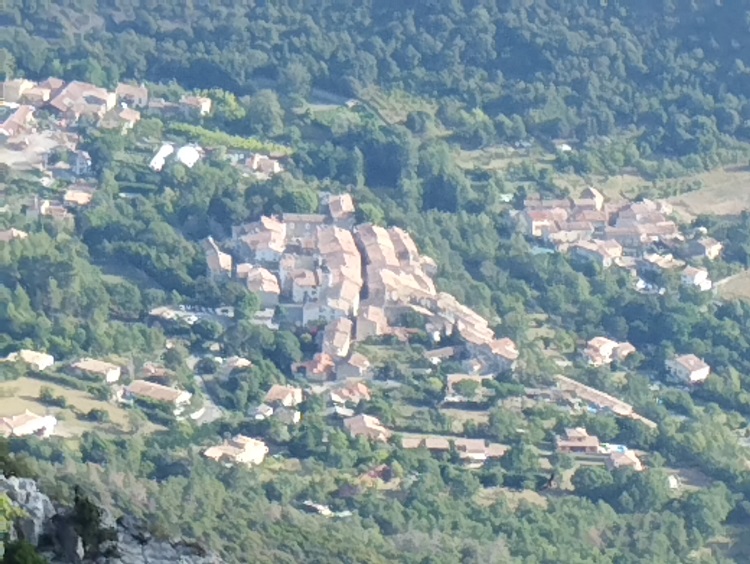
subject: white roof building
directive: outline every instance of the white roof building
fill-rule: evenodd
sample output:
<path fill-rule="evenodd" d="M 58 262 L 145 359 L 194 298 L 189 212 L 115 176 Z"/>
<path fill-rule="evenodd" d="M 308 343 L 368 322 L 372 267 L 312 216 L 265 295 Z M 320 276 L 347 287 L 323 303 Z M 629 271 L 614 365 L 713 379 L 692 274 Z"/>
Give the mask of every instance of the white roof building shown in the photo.
<path fill-rule="evenodd" d="M 53 356 L 45 353 L 25 349 L 12 353 L 5 359 L 12 362 L 20 361 L 25 363 L 33 369 L 37 371 L 43 371 L 52 366 L 53 366 L 55 361 Z"/>
<path fill-rule="evenodd" d="M 16 436 L 17 437 L 37 434 L 46 437 L 53 433 L 58 420 L 51 415 L 43 416 L 38 415 L 28 410 L 26 410 L 23 414 L 0 418 L 0 435 L 6 437 Z"/>
<path fill-rule="evenodd" d="M 173 145 L 167 143 L 163 144 L 151 160 L 149 164 L 150 168 L 158 172 L 162 170 L 166 162 L 166 158 L 172 154 L 175 150 Z"/>
<path fill-rule="evenodd" d="M 120 379 L 121 373 L 121 367 L 111 363 L 99 360 L 88 358 L 84 358 L 71 365 L 71 368 L 87 374 L 96 376 L 102 378 L 108 383 L 115 383 Z"/>
<path fill-rule="evenodd" d="M 192 145 L 186 145 L 177 150 L 175 158 L 184 165 L 189 168 L 191 168 L 201 159 L 201 153 L 200 148 Z"/>

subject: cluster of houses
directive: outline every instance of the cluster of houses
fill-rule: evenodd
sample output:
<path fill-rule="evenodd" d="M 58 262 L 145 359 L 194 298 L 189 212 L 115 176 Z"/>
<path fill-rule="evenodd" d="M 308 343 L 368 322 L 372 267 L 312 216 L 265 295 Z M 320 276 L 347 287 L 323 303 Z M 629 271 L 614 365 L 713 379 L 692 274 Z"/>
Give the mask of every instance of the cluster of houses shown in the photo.
<path fill-rule="evenodd" d="M 637 350 L 629 342 L 618 342 L 603 336 L 597 336 L 588 341 L 587 346 L 583 351 L 583 355 L 591 366 L 598 367 L 609 365 L 615 362 L 621 362 Z M 670 379 L 680 384 L 687 385 L 693 385 L 703 383 L 708 377 L 710 373 L 710 366 L 703 360 L 692 354 L 682 354 L 666 360 L 665 365 L 665 370 Z"/>
<path fill-rule="evenodd" d="M 411 436 L 402 437 L 401 446 L 406 449 L 416 449 L 423 448 L 433 453 L 447 453 L 454 449 L 466 466 L 475 468 L 480 466 L 490 459 L 502 458 L 507 450 L 506 446 L 496 443 L 489 443 L 483 439 L 442 437 L 436 436 Z"/>
<path fill-rule="evenodd" d="M 16 109 L 0 126 L 0 136 L 13 137 L 24 133 L 33 127 L 33 112 L 42 108 L 52 112 L 65 124 L 70 125 L 85 117 L 95 119 L 100 127 L 125 131 L 132 129 L 141 118 L 141 110 L 147 110 L 155 114 L 166 116 L 202 117 L 210 113 L 212 105 L 210 98 L 198 96 L 183 96 L 179 102 L 169 102 L 159 98 L 151 99 L 147 88 L 143 85 L 119 83 L 114 91 L 81 81 L 67 81 L 57 78 L 49 78 L 38 83 L 24 78 L 5 81 L 2 85 L 3 101 L 5 105 Z"/>
<path fill-rule="evenodd" d="M 548 199 L 530 198 L 525 200 L 524 209 L 515 216 L 517 227 L 524 235 L 552 246 L 561 252 L 569 252 L 573 256 L 594 262 L 603 268 L 618 266 L 639 274 L 667 271 L 679 272 L 682 283 L 704 291 L 711 290 L 712 284 L 705 267 L 687 265 L 686 260 L 716 260 L 724 249 L 719 241 L 698 233 L 688 241 L 670 215 L 673 209 L 664 202 L 645 200 L 616 205 L 605 202 L 604 196 L 596 188 L 589 187 L 582 192 L 579 198 Z M 650 287 L 640 277 L 637 288 L 646 291 Z M 675 258 L 675 254 L 681 255 L 683 259 Z"/>
<path fill-rule="evenodd" d="M 350 193 L 325 196 L 321 213 L 311 214 L 285 213 L 277 217 L 261 217 L 257 222 L 233 227 L 232 240 L 226 242 L 224 251 L 210 236 L 204 243 L 208 273 L 212 278 L 233 277 L 240 280 L 258 297 L 261 307 L 280 310 L 286 319 L 300 326 L 319 326 L 320 352 L 308 361 L 295 365 L 294 370 L 303 373 L 311 380 L 327 380 L 367 376 L 371 365 L 369 360 L 353 349 L 355 343 L 390 335 L 402 338 L 409 333 L 400 323 L 406 313 L 422 315 L 425 329 L 439 338 L 457 331 L 466 342 L 472 356 L 477 357 L 486 371 L 512 369 L 520 353 L 511 339 L 497 339 L 488 321 L 449 294 L 437 291 L 432 278 L 437 270 L 435 260 L 421 254 L 408 232 L 398 227 L 386 228 L 371 224 L 355 225 L 355 206 Z"/>
<path fill-rule="evenodd" d="M 136 379 L 123 387 L 120 383 L 123 372 L 122 366 L 98 359 L 83 358 L 59 368 L 59 370 L 70 375 L 104 383 L 111 386 L 112 392 L 112 397 L 118 401 L 128 403 L 135 401 L 142 401 L 153 402 L 170 407 L 173 413 L 178 416 L 182 414 L 191 402 L 192 394 L 185 390 L 153 381 L 164 375 L 165 371 L 159 371 L 151 365 L 143 366 L 143 379 Z M 53 356 L 43 352 L 23 349 L 6 356 L 0 362 L 22 362 L 30 369 L 36 372 L 45 372 L 57 365 Z"/>
<path fill-rule="evenodd" d="M 584 354 L 589 364 L 595 367 L 605 366 L 611 364 L 615 361 L 620 362 L 636 351 L 635 347 L 631 344 L 627 342 L 617 342 L 606 337 L 601 336 L 597 336 L 588 341 Z"/>

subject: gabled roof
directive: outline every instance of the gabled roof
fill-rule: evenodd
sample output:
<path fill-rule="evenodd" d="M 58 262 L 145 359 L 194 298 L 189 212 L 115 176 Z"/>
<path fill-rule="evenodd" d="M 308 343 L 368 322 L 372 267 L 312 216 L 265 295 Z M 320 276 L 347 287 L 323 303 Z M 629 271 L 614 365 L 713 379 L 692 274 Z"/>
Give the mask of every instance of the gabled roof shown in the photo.
<path fill-rule="evenodd" d="M 25 239 L 28 237 L 28 233 L 14 228 L 11 228 L 0 232 L 0 242 L 4 242 L 6 243 L 18 239 Z"/>
<path fill-rule="evenodd" d="M 24 413 L 0 418 L 0 435 L 8 437 L 18 433 L 23 434 L 23 427 L 35 423 L 42 424 L 46 418 L 53 422 L 54 418 L 50 416 L 44 416 L 38 415 L 26 409 Z"/>
<path fill-rule="evenodd" d="M 347 361 L 347 364 L 359 369 L 363 370 L 367 370 L 371 365 L 370 361 L 368 360 L 366 356 L 358 352 L 354 352 Z"/>
<path fill-rule="evenodd" d="M 268 391 L 264 399 L 264 402 L 269 404 L 277 402 L 280 403 L 291 403 L 295 405 L 302 402 L 302 392 L 301 388 L 286 385 L 274 384 Z"/>
<path fill-rule="evenodd" d="M 221 251 L 213 238 L 209 236 L 204 243 L 204 247 L 206 251 L 206 260 L 210 270 L 215 273 L 223 272 L 227 273 L 231 273 L 233 261 L 231 255 L 228 254 Z"/>
<path fill-rule="evenodd" d="M 363 382 L 348 382 L 347 383 L 331 391 L 330 398 L 335 403 L 341 403 L 350 402 L 357 405 L 360 401 L 369 401 L 371 398 L 370 390 Z"/>
<path fill-rule="evenodd" d="M 683 367 L 689 372 L 695 372 L 709 367 L 709 365 L 697 356 L 693 354 L 686 354 L 677 357 L 673 359 L 673 362 Z"/>
<path fill-rule="evenodd" d="M 109 94 L 106 89 L 95 86 L 95 85 L 78 81 L 74 81 L 69 83 L 50 101 L 50 105 L 59 111 L 63 112 L 73 108 L 81 110 L 98 105 L 106 105 L 109 98 Z"/>
<path fill-rule="evenodd" d="M 148 99 L 148 90 L 145 86 L 141 85 L 140 86 L 122 83 L 119 83 L 116 89 L 117 96 L 122 98 L 137 99 Z"/>
<path fill-rule="evenodd" d="M 354 213 L 355 209 L 354 203 L 351 194 L 346 193 L 338 195 L 334 195 L 329 198 L 328 204 L 329 212 L 332 218 L 336 220 L 342 219 Z"/>
<path fill-rule="evenodd" d="M 352 436 L 364 436 L 374 440 L 386 441 L 393 433 L 388 429 L 375 417 L 367 415 L 361 414 L 343 420 L 343 424 Z"/>
<path fill-rule="evenodd" d="M 121 370 L 120 366 L 107 362 L 89 358 L 84 358 L 71 365 L 72 368 L 99 375 L 105 375 L 109 372 L 115 370 Z"/>
<path fill-rule="evenodd" d="M 682 275 L 687 279 L 694 280 L 698 278 L 707 276 L 708 272 L 705 268 L 699 267 L 694 267 L 689 265 L 682 271 Z"/>
<path fill-rule="evenodd" d="M 510 338 L 504 337 L 506 338 L 496 339 L 490 343 L 490 349 L 494 355 L 499 356 L 510 361 L 514 361 L 518 359 L 519 353 L 517 346 Z"/>
<path fill-rule="evenodd" d="M 609 454 L 607 463 L 610 468 L 622 468 L 627 467 L 639 471 L 642 469 L 642 464 L 640 460 L 634 452 L 630 450 L 627 450 L 623 452 L 616 451 Z"/>
<path fill-rule="evenodd" d="M 64 203 L 82 206 L 88 205 L 92 200 L 94 196 L 94 192 L 87 190 L 83 190 L 73 188 L 66 190 L 63 199 Z"/>
<path fill-rule="evenodd" d="M 278 280 L 276 276 L 268 270 L 262 267 L 255 267 L 247 271 L 245 275 L 248 289 L 253 292 L 260 292 L 277 295 L 280 294 L 280 288 Z"/>
<path fill-rule="evenodd" d="M 135 380 L 127 387 L 127 391 L 133 395 L 157 401 L 169 403 L 177 403 L 189 401 L 192 396 L 189 392 L 143 380 Z"/>

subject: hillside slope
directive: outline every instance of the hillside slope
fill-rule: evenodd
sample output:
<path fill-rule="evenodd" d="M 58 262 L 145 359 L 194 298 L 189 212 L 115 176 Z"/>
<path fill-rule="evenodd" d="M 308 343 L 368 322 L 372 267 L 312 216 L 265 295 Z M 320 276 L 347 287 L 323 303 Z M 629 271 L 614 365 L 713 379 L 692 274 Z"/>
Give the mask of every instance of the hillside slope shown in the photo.
<path fill-rule="evenodd" d="M 123 77 L 170 79 L 195 87 L 219 86 L 244 92 L 261 78 L 278 80 L 281 90 L 305 97 L 313 85 L 349 95 L 362 86 L 400 87 L 431 98 L 454 98 L 472 107 L 480 107 L 491 119 L 500 138 L 519 134 L 509 118 L 520 115 L 525 130 L 539 137 L 587 138 L 629 128 L 639 131 L 641 154 L 656 152 L 680 156 L 711 150 L 731 137 L 750 138 L 748 2 L 682 1 L 508 1 L 476 0 L 472 2 L 365 1 L 354 5 L 338 0 L 303 3 L 289 0 L 267 3 L 244 0 L 232 2 L 195 1 L 188 10 L 183 3 L 74 0 L 65 8 L 21 1 L 9 2 L 1 21 L 7 28 L 0 43 L 19 72 L 38 77 L 69 70 L 83 78 L 111 82 Z"/>

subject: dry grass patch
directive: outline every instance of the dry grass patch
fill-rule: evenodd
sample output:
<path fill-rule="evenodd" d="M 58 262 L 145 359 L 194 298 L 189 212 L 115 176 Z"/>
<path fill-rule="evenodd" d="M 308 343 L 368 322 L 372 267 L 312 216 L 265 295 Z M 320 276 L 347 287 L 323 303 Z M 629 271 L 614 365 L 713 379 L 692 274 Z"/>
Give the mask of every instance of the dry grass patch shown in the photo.
<path fill-rule="evenodd" d="M 391 123 L 400 123 L 404 121 L 410 112 L 421 111 L 434 115 L 439 105 L 434 101 L 425 99 L 400 90 L 387 91 L 374 87 L 369 87 L 359 93 L 361 99 L 376 107 L 385 120 Z"/>
<path fill-rule="evenodd" d="M 726 300 L 741 299 L 750 300 L 750 271 L 746 271 L 733 277 L 728 281 L 720 285 L 717 289 L 717 293 L 719 297 Z"/>
<path fill-rule="evenodd" d="M 692 178 L 703 183 L 703 188 L 677 196 L 668 199 L 677 212 L 689 219 L 701 214 L 718 215 L 736 215 L 742 211 L 750 209 L 750 168 L 743 166 L 735 166 L 715 170 L 696 175 Z"/>
<path fill-rule="evenodd" d="M 0 416 L 10 416 L 18 414 L 28 409 L 38 414 L 53 414 L 60 420 L 56 433 L 65 436 L 78 436 L 85 431 L 97 430 L 114 433 L 119 433 L 129 430 L 129 420 L 127 410 L 117 405 L 94 398 L 84 391 L 67 388 L 57 384 L 28 377 L 0 384 Z M 63 396 L 69 407 L 63 408 L 46 406 L 38 400 L 41 387 L 49 387 L 55 396 Z M 94 408 L 108 413 L 110 421 L 106 423 L 101 423 L 78 420 L 71 408 L 75 408 L 82 413 L 87 413 Z M 145 427 L 145 432 L 151 432 L 161 427 L 149 423 Z"/>
<path fill-rule="evenodd" d="M 644 189 L 650 187 L 651 183 L 647 180 L 636 174 L 621 174 L 609 177 L 595 176 L 587 178 L 573 174 L 564 174 L 559 176 L 559 183 L 569 188 L 570 192 L 575 195 L 588 186 L 595 186 L 605 197 L 608 201 L 617 203 L 632 199 L 640 192 Z"/>
<path fill-rule="evenodd" d="M 500 487 L 494 488 L 486 488 L 479 491 L 476 496 L 476 502 L 480 505 L 488 506 L 501 500 L 505 500 L 511 508 L 516 509 L 522 501 L 534 504 L 546 508 L 548 504 L 547 498 L 539 493 L 532 490 L 512 490 L 508 488 Z"/>
<path fill-rule="evenodd" d="M 465 423 L 469 421 L 473 421 L 478 424 L 486 424 L 489 420 L 489 411 L 479 411 L 451 408 L 441 408 L 440 412 L 452 418 L 455 422 L 460 423 L 460 428 L 458 432 L 462 431 Z"/>

